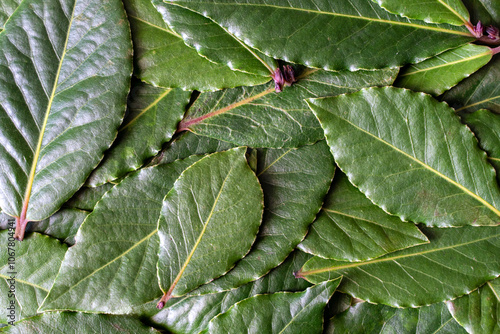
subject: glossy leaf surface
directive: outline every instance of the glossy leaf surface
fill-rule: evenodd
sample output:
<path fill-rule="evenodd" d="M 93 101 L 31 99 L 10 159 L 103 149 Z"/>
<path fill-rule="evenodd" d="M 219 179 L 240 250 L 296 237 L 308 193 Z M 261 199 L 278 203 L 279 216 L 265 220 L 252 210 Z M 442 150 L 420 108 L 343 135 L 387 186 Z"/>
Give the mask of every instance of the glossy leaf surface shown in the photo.
<path fill-rule="evenodd" d="M 78 190 L 116 136 L 116 132 L 124 114 L 126 98 L 130 85 L 132 47 L 128 23 L 121 0 L 85 0 L 43 1 L 25 0 L 11 17 L 0 37 L 0 163 L 2 167 L 0 174 L 0 185 L 3 190 L 0 200 L 2 210 L 12 216 L 20 217 L 21 226 L 27 221 L 45 219 L 53 213 Z M 21 227 L 17 234 L 21 240 L 23 235 Z"/>
<path fill-rule="evenodd" d="M 160 246 L 158 266 L 158 274 L 161 288 L 165 293 L 163 301 L 167 301 L 171 296 L 181 296 L 221 275 L 225 274 L 240 259 L 248 252 L 255 239 L 262 219 L 263 205 L 263 193 L 257 178 L 248 165 L 245 156 L 246 148 L 237 148 L 227 151 L 213 154 L 201 159 L 184 171 L 165 198 L 158 223 L 158 233 L 160 240 Z"/>
<path fill-rule="evenodd" d="M 479 149 L 477 141 L 471 131 L 461 123 L 451 108 L 427 95 L 397 88 L 388 87 L 363 90 L 357 93 L 331 98 L 309 100 L 310 105 L 324 128 L 326 137 L 336 162 L 354 184 L 370 199 L 389 213 L 400 216 L 402 220 L 421 222 L 429 226 L 496 225 L 500 222 L 500 192 L 493 170 L 486 160 L 486 153 Z"/>
<path fill-rule="evenodd" d="M 404 64 L 417 62 L 472 40 L 466 28 L 447 25 L 438 26 L 420 21 L 412 21 L 389 13 L 374 3 L 366 0 L 312 1 L 282 1 L 278 0 L 268 1 L 261 0 L 241 1 L 227 0 L 215 2 L 207 0 L 176 0 L 171 2 L 190 9 L 210 18 L 246 44 L 274 58 L 328 70 L 345 70 L 370 69 L 400 66 Z M 379 47 L 383 44 L 390 47 Z"/>
<path fill-rule="evenodd" d="M 96 312 L 121 313 L 131 312 L 133 306 L 140 305 L 161 295 L 156 274 L 156 267 L 158 249 L 157 222 L 160 212 L 163 198 L 182 171 L 199 158 L 193 158 L 141 170 L 128 177 L 109 191 L 98 203 L 95 209 L 82 225 L 76 237 L 76 245 L 70 248 L 66 255 L 55 284 L 40 310 L 80 310 Z"/>
<path fill-rule="evenodd" d="M 487 281 L 500 275 L 500 262 L 498 258 L 500 243 L 500 229 L 496 227 L 468 227 L 443 229 L 435 228 L 428 228 L 422 229 L 431 243 L 395 252 L 373 260 L 354 263 L 322 259 L 317 257 L 309 260 L 297 275 L 314 283 L 334 278 L 343 275 L 343 281 L 339 290 L 350 294 L 355 297 L 374 303 L 380 303 L 396 307 L 416 307 L 452 299 L 470 292 Z"/>
<path fill-rule="evenodd" d="M 464 4 L 469 10 L 473 22 L 481 21 L 484 25 L 496 25 L 500 23 L 500 3 L 495 0 L 462 0 Z"/>
<path fill-rule="evenodd" d="M 321 213 L 312 225 L 306 238 L 299 246 L 301 250 L 320 257 L 346 261 L 362 261 L 374 258 L 401 249 L 428 242 L 426 238 L 413 223 L 402 222 L 399 218 L 387 214 L 364 196 L 360 191 L 350 184 L 346 176 L 342 172 L 338 172 L 323 205 Z"/>

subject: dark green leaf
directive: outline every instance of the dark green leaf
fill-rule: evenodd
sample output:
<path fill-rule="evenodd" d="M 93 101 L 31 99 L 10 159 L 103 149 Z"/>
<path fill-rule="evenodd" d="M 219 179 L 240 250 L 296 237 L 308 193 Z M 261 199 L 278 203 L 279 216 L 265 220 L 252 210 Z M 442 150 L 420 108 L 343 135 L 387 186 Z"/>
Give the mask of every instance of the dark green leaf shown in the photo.
<path fill-rule="evenodd" d="M 170 189 L 181 172 L 200 158 L 195 157 L 169 164 L 143 169 L 126 178 L 104 195 L 95 208 L 82 225 L 76 237 L 76 245 L 70 248 L 66 255 L 55 283 L 40 310 L 82 310 L 95 312 L 118 313 L 130 312 L 135 307 L 160 296 L 155 266 L 158 258 L 157 222 L 161 208 L 163 198 Z"/>
<path fill-rule="evenodd" d="M 244 43 L 274 58 L 329 70 L 346 70 L 369 69 L 400 66 L 404 64 L 418 62 L 447 50 L 461 45 L 473 39 L 466 28 L 447 25 L 439 26 L 418 21 L 412 21 L 389 13 L 368 0 L 306 1 L 223 0 L 215 2 L 207 0 L 176 0 L 167 2 L 174 3 L 197 12 L 214 21 Z"/>
<path fill-rule="evenodd" d="M 0 5 L 0 33 L 4 27 L 5 23 L 18 7 L 22 1 L 23 0 L 2 0 L 2 2 Z"/>
<path fill-rule="evenodd" d="M 97 203 L 103 196 L 107 192 L 115 185 L 112 183 L 107 183 L 97 187 L 82 187 L 69 201 L 64 204 L 64 206 L 81 210 L 92 211 Z"/>
<path fill-rule="evenodd" d="M 468 8 L 471 15 L 472 22 L 476 22 L 481 21 L 485 25 L 498 25 L 500 22 L 500 3 L 496 0 L 462 0 L 465 6 Z"/>
<path fill-rule="evenodd" d="M 387 212 L 400 216 L 402 220 L 422 222 L 429 226 L 496 225 L 500 222 L 500 192 L 493 169 L 486 160 L 486 153 L 480 150 L 476 139 L 470 130 L 460 122 L 452 109 L 427 95 L 397 88 L 388 87 L 362 90 L 358 93 L 331 98 L 308 100 L 325 131 L 326 137 L 337 164 L 364 194 Z"/>
<path fill-rule="evenodd" d="M 245 158 L 246 148 L 237 148 L 227 151 L 213 154 L 201 159 L 183 172 L 163 201 L 163 205 L 158 223 L 158 233 L 160 240 L 160 246 L 158 266 L 158 275 L 161 287 L 165 294 L 159 305 L 174 296 L 181 296 L 206 283 L 226 273 L 240 259 L 248 252 L 255 239 L 262 219 L 263 205 L 263 193 L 257 178 L 249 167 Z"/>
<path fill-rule="evenodd" d="M 401 249 L 428 242 L 427 238 L 423 235 L 413 223 L 402 222 L 399 218 L 388 215 L 364 196 L 360 191 L 350 184 L 345 174 L 338 172 L 323 206 L 322 212 L 313 224 L 305 240 L 299 245 L 299 249 L 317 256 L 346 261 L 362 261 L 370 259 Z"/>
<path fill-rule="evenodd" d="M 416 307 L 452 299 L 468 293 L 485 282 L 500 275 L 500 260 L 498 256 L 500 249 L 500 227 L 467 227 L 442 229 L 436 228 L 424 228 L 423 231 L 429 239 L 430 243 L 395 252 L 373 260 L 354 263 L 323 259 L 316 257 L 308 261 L 296 276 L 305 278 L 313 283 L 331 279 L 343 275 L 343 281 L 339 289 L 355 297 L 374 303 L 380 303 L 396 307 Z"/>
<path fill-rule="evenodd" d="M 35 221 L 44 219 L 51 215 L 80 188 L 86 178 L 102 157 L 104 150 L 108 148 L 114 139 L 125 110 L 126 97 L 130 86 L 132 48 L 128 23 L 121 0 L 49 0 L 45 1 L 25 0 L 10 18 L 4 30 L 0 35 L 0 163 L 2 167 L 0 174 L 0 186 L 3 191 L 0 197 L 0 206 L 5 213 L 20 218 L 20 226 L 17 236 L 22 240 L 24 223 L 31 220 Z"/>

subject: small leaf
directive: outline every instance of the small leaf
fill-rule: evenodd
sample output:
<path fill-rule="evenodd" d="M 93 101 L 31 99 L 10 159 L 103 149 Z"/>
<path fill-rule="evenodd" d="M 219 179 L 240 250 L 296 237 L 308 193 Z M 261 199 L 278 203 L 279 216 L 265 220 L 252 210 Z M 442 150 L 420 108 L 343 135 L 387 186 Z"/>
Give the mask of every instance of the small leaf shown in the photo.
<path fill-rule="evenodd" d="M 161 208 L 163 198 L 170 189 L 181 172 L 200 158 L 194 157 L 169 164 L 143 169 L 129 176 L 105 194 L 82 225 L 76 236 L 76 244 L 67 252 L 56 281 L 40 310 L 77 310 L 121 314 L 129 312 L 135 307 L 160 296 L 155 266 L 158 252 L 157 222 Z"/>
<path fill-rule="evenodd" d="M 465 296 L 447 302 L 448 308 L 458 322 L 466 329 L 468 333 L 497 333 L 500 329 L 500 279 L 496 279 L 488 282 L 477 290 Z"/>
<path fill-rule="evenodd" d="M 245 156 L 246 148 L 237 148 L 228 151 L 209 155 L 191 166 L 178 178 L 172 189 L 165 198 L 158 223 L 158 234 L 160 238 L 160 246 L 158 266 L 160 285 L 165 294 L 159 303 L 159 307 L 174 296 L 181 296 L 225 273 L 248 252 L 255 239 L 262 219 L 263 203 L 263 193 L 257 178 L 246 162 Z"/>
<path fill-rule="evenodd" d="M 442 229 L 438 228 L 423 228 L 422 230 L 430 240 L 429 244 L 417 246 L 389 254 L 373 260 L 354 263 L 323 259 L 316 257 L 308 261 L 297 275 L 313 283 L 331 279 L 343 275 L 343 281 L 338 290 L 372 303 L 380 303 L 395 307 L 416 307 L 449 300 L 468 293 L 485 282 L 500 275 L 500 261 L 498 255 L 500 248 L 500 229 L 496 227 L 467 227 Z"/>
<path fill-rule="evenodd" d="M 461 0 L 413 0 L 410 2 L 403 0 L 372 0 L 388 11 L 411 19 L 418 19 L 430 23 L 446 23 L 459 26 L 467 24 L 469 21 L 469 14 L 467 9 L 464 5 Z"/>
<path fill-rule="evenodd" d="M 486 160 L 486 154 L 478 148 L 477 140 L 466 126 L 462 125 L 452 109 L 427 95 L 397 88 L 387 87 L 362 90 L 358 93 L 331 98 L 309 100 L 310 105 L 324 128 L 326 137 L 337 164 L 364 194 L 388 213 L 398 215 L 401 219 L 424 223 L 429 226 L 496 225 L 500 222 L 500 192 L 493 170 Z"/>
<path fill-rule="evenodd" d="M 335 291 L 341 279 L 328 281 L 307 289 L 303 292 L 290 293 L 288 292 L 280 292 L 268 295 L 258 295 L 244 300 L 236 304 L 226 312 L 218 316 L 210 321 L 207 333 L 322 333 L 323 327 L 323 311 L 328 301 Z"/>
<path fill-rule="evenodd" d="M 350 184 L 345 174 L 338 172 L 323 206 L 322 212 L 312 225 L 306 239 L 298 246 L 301 250 L 320 257 L 346 261 L 362 261 L 374 258 L 401 249 L 428 242 L 427 238 L 423 235 L 413 223 L 402 222 L 399 218 L 388 215 L 381 209 L 368 200 L 360 191 Z"/>
<path fill-rule="evenodd" d="M 270 80 L 269 76 L 255 75 L 232 70 L 224 64 L 216 64 L 202 57 L 193 49 L 185 45 L 181 37 L 169 28 L 150 1 L 132 0 L 124 0 L 131 26 L 134 44 L 135 74 L 142 80 L 156 86 L 175 88 L 181 88 L 185 90 L 212 91 L 224 88 L 231 88 L 239 86 L 250 86 L 264 83 Z"/>
<path fill-rule="evenodd" d="M 153 157 L 159 152 L 163 144 L 169 141 L 176 130 L 178 122 L 182 119 L 190 97 L 190 92 L 185 92 L 179 89 L 172 89 L 158 88 L 142 83 L 136 83 L 129 96 L 128 109 L 128 114 L 118 132 L 118 136 L 112 146 L 106 153 L 100 165 L 92 173 L 86 183 L 91 186 L 98 186 L 122 177 L 128 172 L 135 170 L 142 166 L 146 159 Z"/>
<path fill-rule="evenodd" d="M 35 315 L 39 306 L 48 293 L 56 277 L 60 265 L 67 249 L 66 245 L 61 244 L 58 240 L 35 233 L 30 235 L 21 243 L 13 239 L 14 230 L 13 223 L 9 230 L 0 231 L 0 241 L 4 250 L 0 254 L 0 279 L 2 292 L 0 296 L 0 302 L 3 307 L 0 318 L 0 322 L 5 323 L 18 320 Z M 8 309 L 12 304 L 15 308 L 13 313 Z M 9 295 L 14 291 L 14 296 Z M 12 318 L 8 316 L 12 314 Z"/>
<path fill-rule="evenodd" d="M 2 3 L 0 9 L 0 33 L 4 27 L 4 26 L 6 22 L 9 18 L 14 12 L 23 0 L 2 0 Z"/>
<path fill-rule="evenodd" d="M 362 334 L 368 333 L 373 334 L 406 333 L 425 334 L 429 333 L 438 334 L 463 334 L 468 333 L 453 318 L 447 309 L 445 304 L 441 303 L 433 304 L 427 307 L 399 309 L 381 305 L 375 305 L 364 302 L 353 306 L 343 313 L 332 318 L 324 334 L 337 334 L 341 333 Z"/>
<path fill-rule="evenodd" d="M 428 93 L 435 95 L 440 95 L 482 67 L 490 61 L 492 57 L 492 51 L 489 47 L 468 44 L 461 47 L 446 52 L 417 64 L 413 64 L 401 71 L 396 81 L 395 86 Z"/>

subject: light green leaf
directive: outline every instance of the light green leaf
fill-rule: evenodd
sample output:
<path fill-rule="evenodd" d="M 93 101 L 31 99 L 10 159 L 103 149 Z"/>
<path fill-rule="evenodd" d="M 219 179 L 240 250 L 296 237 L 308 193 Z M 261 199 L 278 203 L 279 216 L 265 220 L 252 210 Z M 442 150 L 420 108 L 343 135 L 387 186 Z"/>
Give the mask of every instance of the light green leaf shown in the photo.
<path fill-rule="evenodd" d="M 447 309 L 445 303 L 439 303 L 424 307 L 400 309 L 381 305 L 375 305 L 364 302 L 353 306 L 343 313 L 332 318 L 324 334 L 337 334 L 341 333 L 360 334 L 380 334 L 405 333 L 426 334 L 430 333 L 437 334 L 463 334 L 467 333 L 453 318 Z"/>
<path fill-rule="evenodd" d="M 76 237 L 76 244 L 67 252 L 56 281 L 40 310 L 74 310 L 120 314 L 129 312 L 135 307 L 160 296 L 155 266 L 158 252 L 157 222 L 161 208 L 162 200 L 183 170 L 200 158 L 194 157 L 169 164 L 143 169 L 129 176 L 105 194 L 82 225 Z"/>
<path fill-rule="evenodd" d="M 495 57 L 492 61 L 477 72 L 444 94 L 443 99 L 460 113 L 472 112 L 481 109 L 488 109 L 495 112 L 500 113 L 500 82 L 498 79 L 500 76 L 500 57 Z"/>
<path fill-rule="evenodd" d="M 485 46 L 481 46 L 468 44 L 453 50 L 447 51 L 441 54 L 417 64 L 413 64 L 401 71 L 395 84 L 395 86 L 428 93 L 435 95 L 440 95 L 488 63 L 492 57 L 492 50 Z"/>
<path fill-rule="evenodd" d="M 479 334 L 486 333 L 498 333 L 500 330 L 500 279 L 496 279 L 488 282 L 477 290 L 465 296 L 447 302 L 448 307 L 454 318 L 466 329 L 468 333 L 475 333 Z"/>
<path fill-rule="evenodd" d="M 225 275 L 201 287 L 192 293 L 196 294 L 227 290 L 257 279 L 265 274 L 285 260 L 288 255 L 306 235 L 308 227 L 313 221 L 321 206 L 333 178 L 335 167 L 333 159 L 325 140 L 314 144 L 295 149 L 263 149 L 258 151 L 257 158 L 257 175 L 264 191 L 264 214 L 258 237 L 251 250 L 234 268 Z"/>
<path fill-rule="evenodd" d="M 20 322 L 1 330 L 0 331 L 5 333 L 18 334 L 34 333 L 43 334 L 65 333 L 66 334 L 91 333 L 102 334 L 117 333 L 154 334 L 159 332 L 142 324 L 139 320 L 132 317 L 100 314 L 88 314 L 76 312 L 52 312 L 26 319 Z"/>
<path fill-rule="evenodd" d="M 331 279 L 343 275 L 343 281 L 338 290 L 372 303 L 380 303 L 396 307 L 416 307 L 452 299 L 470 292 L 485 282 L 500 275 L 500 260 L 498 256 L 500 249 L 500 227 L 467 227 L 442 229 L 438 228 L 423 228 L 422 230 L 430 240 L 429 244 L 417 246 L 389 254 L 373 260 L 354 263 L 323 259 L 316 257 L 308 261 L 296 276 L 305 278 L 313 283 Z"/>
<path fill-rule="evenodd" d="M 179 88 L 187 90 L 210 91 L 241 86 L 262 84 L 270 80 L 269 76 L 255 75 L 232 70 L 225 65 L 216 64 L 202 57 L 193 49 L 185 45 L 181 36 L 172 31 L 163 20 L 162 16 L 154 7 L 151 1 L 133 0 L 124 0 L 132 30 L 132 37 L 134 42 L 135 74 L 142 80 L 156 86 Z"/>
<path fill-rule="evenodd" d="M 410 1 L 400 0 L 372 0 L 388 11 L 411 19 L 418 19 L 430 23 L 446 23 L 459 26 L 466 25 L 469 21 L 469 13 L 467 9 L 464 5 L 461 0 L 414 0 Z"/>
<path fill-rule="evenodd" d="M 92 173 L 86 183 L 90 186 L 98 186 L 122 177 L 127 173 L 137 169 L 142 166 L 146 159 L 153 157 L 161 150 L 162 145 L 171 139 L 177 128 L 177 124 L 182 119 L 191 94 L 178 89 L 157 88 L 149 85 L 137 82 L 130 94 L 128 104 L 128 113 L 111 148 L 107 151 L 101 163 Z"/>
<path fill-rule="evenodd" d="M 298 75 L 299 81 L 291 87 L 287 87 L 282 93 L 275 93 L 274 84 L 269 84 L 253 87 L 243 87 L 211 93 L 201 94 L 189 110 L 186 116 L 179 125 L 179 131 L 188 130 L 198 134 L 239 145 L 254 147 L 281 148 L 292 148 L 312 144 L 319 140 L 323 139 L 323 133 L 319 124 L 303 99 L 312 97 L 331 96 L 343 93 L 356 91 L 363 87 L 392 84 L 396 73 L 397 69 L 385 69 L 380 71 L 338 72 L 331 72 L 313 69 L 305 69 Z"/>
<path fill-rule="evenodd" d="M 19 218 L 20 225 L 17 234 L 19 240 L 24 236 L 23 228 L 27 222 L 45 219 L 53 213 L 78 190 L 114 139 L 125 110 L 126 97 L 130 86 L 132 48 L 128 23 L 121 0 L 49 0 L 45 1 L 25 0 L 10 18 L 4 30 L 0 35 L 0 156 L 0 186 L 3 190 L 0 196 L 0 206 L 5 213 Z"/>
<path fill-rule="evenodd" d="M 412 21 L 389 13 L 368 0 L 306 1 L 223 0 L 215 2 L 207 0 L 176 0 L 166 2 L 173 3 L 197 12 L 211 19 L 247 45 L 260 51 L 273 58 L 329 70 L 350 70 L 395 67 L 420 61 L 473 40 L 466 28 L 447 25 L 438 26 L 420 21 Z"/>
<path fill-rule="evenodd" d="M 331 98 L 308 100 L 325 131 L 326 137 L 337 164 L 364 194 L 388 213 L 398 215 L 401 219 L 424 223 L 429 226 L 496 225 L 500 223 L 500 193 L 493 168 L 487 163 L 485 152 L 479 149 L 476 138 L 466 126 L 462 125 L 452 109 L 427 95 L 393 87 L 365 89 L 357 93 Z"/>
<path fill-rule="evenodd" d="M 165 293 L 159 304 L 164 303 L 174 296 L 181 296 L 225 273 L 248 252 L 255 239 L 261 222 L 263 209 L 263 193 L 257 178 L 249 167 L 245 158 L 246 148 L 237 148 L 225 152 L 215 153 L 202 159 L 184 171 L 165 198 L 158 223 L 158 233 L 160 240 L 160 246 L 158 266 L 158 274 L 161 288 Z"/>
<path fill-rule="evenodd" d="M 112 183 L 107 183 L 97 187 L 83 187 L 68 201 L 63 206 L 91 212 L 97 203 L 103 196 L 107 192 L 115 185 Z"/>
<path fill-rule="evenodd" d="M 18 7 L 22 1 L 23 0 L 2 0 L 2 2 L 0 5 L 0 33 L 4 27 L 4 26 L 6 22 Z"/>
<path fill-rule="evenodd" d="M 263 76 L 268 77 L 272 74 L 277 67 L 277 62 L 273 59 L 268 57 L 257 50 L 251 48 L 234 36 L 229 30 L 224 28 L 213 21 L 193 11 L 159 0 L 151 0 L 171 29 L 183 38 L 185 43 L 196 50 L 199 54 L 216 63 L 226 65 L 232 69 Z"/>
<path fill-rule="evenodd" d="M 258 295 L 244 300 L 236 304 L 226 312 L 219 315 L 210 321 L 207 333 L 322 333 L 323 327 L 323 310 L 340 282 L 340 278 L 316 285 L 307 289 L 303 292 L 280 292 L 268 295 Z"/>
<path fill-rule="evenodd" d="M 3 309 L 0 318 L 0 322 L 5 323 L 18 320 L 35 315 L 39 306 L 51 288 L 67 248 L 67 246 L 52 238 L 35 233 L 30 235 L 21 243 L 13 239 L 14 230 L 12 225 L 10 230 L 0 231 L 0 240 L 3 250 L 0 254 L 0 287 L 2 291 L 0 295 L 0 303 Z M 7 308 L 13 306 L 13 312 Z M 11 291 L 15 292 L 11 296 Z"/>
<path fill-rule="evenodd" d="M 368 200 L 360 191 L 350 184 L 345 174 L 338 172 L 323 206 L 321 214 L 312 225 L 306 239 L 298 246 L 301 250 L 320 257 L 346 261 L 365 261 L 401 249 L 428 242 L 427 238 L 423 235 L 413 223 L 402 222 L 399 218 L 388 215 L 381 209 Z"/>

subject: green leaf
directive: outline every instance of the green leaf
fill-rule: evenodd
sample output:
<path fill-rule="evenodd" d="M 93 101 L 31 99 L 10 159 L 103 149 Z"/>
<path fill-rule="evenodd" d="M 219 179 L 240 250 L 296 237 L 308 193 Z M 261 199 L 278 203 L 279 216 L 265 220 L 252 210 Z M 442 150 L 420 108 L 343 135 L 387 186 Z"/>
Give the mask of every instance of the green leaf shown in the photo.
<path fill-rule="evenodd" d="M 23 0 L 3 0 L 1 5 L 0 6 L 0 33 L 4 27 L 4 26 L 6 22 L 18 7 L 22 1 Z"/>
<path fill-rule="evenodd" d="M 488 63 L 492 57 L 492 50 L 485 46 L 481 46 L 468 44 L 453 50 L 447 51 L 439 55 L 417 64 L 411 65 L 400 72 L 397 80 L 395 86 L 428 93 L 435 95 L 440 95 Z"/>
<path fill-rule="evenodd" d="M 179 89 L 172 89 L 158 88 L 138 82 L 132 89 L 128 104 L 128 113 L 119 131 L 118 136 L 112 146 L 106 153 L 102 162 L 92 173 L 87 181 L 87 185 L 94 186 L 100 185 L 122 177 L 127 173 L 137 169 L 142 166 L 146 159 L 153 157 L 161 150 L 162 145 L 171 139 L 177 128 L 177 124 L 181 121 L 190 98 L 190 92 L 185 92 Z"/>
<path fill-rule="evenodd" d="M 332 318 L 324 334 L 346 333 L 357 334 L 373 334 L 406 333 L 425 334 L 429 333 L 440 334 L 463 334 L 467 333 L 453 318 L 443 303 L 434 304 L 426 307 L 401 309 L 388 307 L 383 305 L 375 305 L 364 302 L 353 306 L 343 313 Z"/>
<path fill-rule="evenodd" d="M 472 113 L 467 113 L 462 116 L 462 120 L 469 126 L 478 138 L 480 146 L 488 153 L 488 161 L 496 168 L 497 174 L 497 180 L 500 180 L 500 114 L 495 113 L 482 109 L 484 110 L 479 110 Z"/>
<path fill-rule="evenodd" d="M 500 279 L 496 279 L 488 282 L 477 290 L 465 296 L 447 302 L 448 307 L 454 318 L 466 329 L 468 333 L 498 333 L 500 329 Z"/>
<path fill-rule="evenodd" d="M 55 283 L 40 310 L 75 310 L 121 314 L 130 312 L 134 306 L 140 305 L 161 295 L 157 279 L 155 267 L 158 252 L 157 221 L 161 210 L 162 200 L 183 170 L 200 158 L 194 157 L 173 163 L 140 170 L 126 178 L 104 195 L 82 225 L 76 237 L 76 245 L 70 248 L 66 255 Z"/>
<path fill-rule="evenodd" d="M 181 36 L 172 31 L 163 20 L 161 16 L 150 1 L 134 0 L 124 0 L 132 30 L 132 37 L 134 42 L 135 74 L 142 80 L 156 86 L 179 88 L 187 90 L 210 91 L 241 86 L 261 84 L 270 80 L 268 76 L 255 75 L 232 70 L 224 64 L 216 64 L 202 57 L 193 49 L 185 45 Z"/>
<path fill-rule="evenodd" d="M 396 307 L 416 307 L 452 299 L 470 292 L 485 282 L 500 275 L 500 261 L 498 255 L 500 248 L 500 229 L 496 227 L 467 227 L 442 229 L 438 228 L 422 228 L 431 243 L 395 252 L 373 260 L 354 263 L 323 259 L 316 257 L 308 261 L 297 275 L 313 283 L 331 279 L 343 275 L 343 281 L 338 290 L 372 303 L 380 303 Z"/>
<path fill-rule="evenodd" d="M 22 240 L 25 222 L 46 219 L 78 190 L 114 139 L 125 110 L 126 97 L 130 86 L 132 48 L 128 23 L 121 0 L 49 0 L 45 1 L 25 0 L 10 18 L 4 30 L 0 35 L 0 102 L 0 163 L 2 167 L 0 182 L 3 191 L 0 197 L 0 206 L 8 215 L 19 217 L 19 226 L 16 236 Z"/>
<path fill-rule="evenodd" d="M 158 274 L 161 288 L 165 293 L 159 304 L 164 303 L 173 296 L 181 296 L 225 273 L 248 252 L 255 239 L 261 222 L 263 209 L 263 193 L 257 178 L 249 167 L 245 158 L 246 148 L 237 148 L 225 152 L 215 153 L 202 159 L 184 171 L 165 198 L 158 223 L 158 233 L 160 240 L 160 246 L 158 266 Z"/>
<path fill-rule="evenodd" d="M 462 0 L 465 6 L 468 8 L 471 15 L 472 22 L 477 22 L 480 20 L 485 26 L 490 25 L 498 25 L 500 22 L 500 3 L 495 0 Z"/>
<path fill-rule="evenodd" d="M 268 295 L 258 295 L 244 300 L 236 304 L 226 312 L 218 316 L 210 321 L 207 333 L 322 333 L 323 327 L 323 311 L 328 301 L 335 291 L 341 279 L 331 280 L 309 288 L 303 292 L 281 292 Z"/>
<path fill-rule="evenodd" d="M 413 223 L 402 222 L 399 218 L 387 215 L 384 211 L 368 200 L 360 191 L 350 184 L 345 174 L 339 172 L 335 178 L 324 204 L 321 213 L 311 227 L 309 233 L 304 241 L 298 246 L 301 250 L 320 257 L 346 261 L 365 261 L 401 249 L 428 242 L 427 238 L 423 235 Z"/>
<path fill-rule="evenodd" d="M 273 59 L 268 57 L 257 50 L 251 48 L 234 36 L 229 30 L 224 28 L 213 21 L 193 11 L 169 3 L 165 3 L 160 0 L 152 0 L 153 3 L 171 29 L 183 38 L 185 43 L 196 50 L 199 54 L 216 63 L 226 65 L 232 69 L 263 76 L 268 77 L 272 74 L 277 66 L 277 62 Z"/>
<path fill-rule="evenodd" d="M 472 112 L 481 109 L 488 109 L 500 113 L 500 83 L 498 79 L 500 75 L 500 57 L 496 57 L 492 61 L 477 72 L 444 94 L 443 99 L 460 113 Z"/>
<path fill-rule="evenodd" d="M 92 211 L 97 203 L 103 196 L 107 192 L 115 185 L 112 183 L 107 183 L 97 187 L 82 187 L 69 201 L 64 204 L 64 206 L 81 210 Z"/>
<path fill-rule="evenodd" d="M 220 313 L 224 313 L 233 305 L 242 300 L 259 294 L 280 292 L 281 291 L 301 291 L 312 285 L 304 280 L 298 280 L 293 277 L 293 272 L 297 271 L 311 256 L 305 253 L 299 251 L 295 251 L 279 266 L 271 271 L 270 273 L 256 281 L 244 285 L 236 289 L 231 290 L 218 293 L 195 296 L 185 297 L 181 299 L 172 299 L 167 305 L 170 307 L 164 309 L 155 315 L 150 319 L 154 325 L 163 327 L 174 333 L 198 333 L 207 328 L 209 321 Z"/>
<path fill-rule="evenodd" d="M 35 315 L 38 307 L 46 296 L 52 286 L 62 260 L 67 249 L 67 246 L 52 238 L 34 233 L 27 237 L 25 242 L 20 243 L 13 239 L 14 228 L 12 223 L 9 230 L 0 231 L 0 242 L 4 250 L 0 255 L 0 269 L 1 287 L 0 302 L 3 308 L 0 318 L 0 322 L 5 323 L 18 320 Z M 14 313 L 6 309 L 14 304 Z M 15 294 L 11 296 L 12 290 Z M 8 316 L 12 314 L 12 318 Z"/>
<path fill-rule="evenodd" d="M 363 87 L 368 87 L 378 85 L 386 85 L 393 82 L 397 69 L 385 69 L 380 71 L 338 72 L 331 72 L 313 69 L 306 69 L 298 76 L 299 81 L 291 87 L 287 87 L 283 92 L 276 94 L 272 83 L 254 87 L 244 87 L 210 93 L 201 94 L 188 111 L 186 116 L 179 125 L 179 131 L 188 130 L 198 134 L 239 145 L 254 147 L 281 148 L 294 148 L 314 143 L 319 140 L 323 139 L 323 133 L 317 121 L 303 100 L 310 97 L 329 96 L 356 91 Z"/>
<path fill-rule="evenodd" d="M 459 26 L 466 25 L 469 21 L 469 13 L 467 9 L 464 5 L 461 0 L 414 0 L 410 1 L 400 0 L 372 0 L 388 11 L 411 19 L 418 19 L 430 23 L 446 23 Z"/>
<path fill-rule="evenodd" d="M 496 225 L 500 222 L 500 192 L 493 170 L 486 160 L 486 153 L 479 149 L 476 138 L 466 126 L 462 125 L 452 109 L 427 95 L 397 88 L 387 87 L 367 89 L 354 94 L 322 99 L 310 99 L 309 103 L 323 127 L 335 161 L 348 177 L 364 194 L 388 213 L 398 215 L 401 219 L 424 223 L 429 226 Z"/>
<path fill-rule="evenodd" d="M 329 70 L 345 70 L 370 69 L 400 66 L 404 64 L 417 62 L 473 40 L 466 28 L 447 25 L 438 26 L 418 21 L 413 21 L 391 14 L 369 1 L 364 0 L 312 1 L 302 1 L 226 0 L 215 2 L 207 0 L 175 0 L 170 2 L 197 12 L 214 21 L 249 46 L 256 49 L 273 58 Z"/>
<path fill-rule="evenodd" d="M 264 191 L 265 208 L 263 218 L 258 237 L 251 250 L 232 270 L 222 277 L 194 291 L 193 294 L 222 291 L 227 290 L 257 279 L 265 274 L 285 260 L 288 255 L 306 235 L 308 227 L 313 221 L 321 206 L 332 180 L 335 169 L 335 164 L 325 141 L 321 141 L 315 144 L 302 147 L 298 149 L 263 149 L 258 151 L 257 158 L 257 175 Z"/>
<path fill-rule="evenodd" d="M 52 312 L 29 318 L 15 324 L 15 326 L 10 326 L 0 331 L 13 334 L 37 333 L 42 334 L 65 333 L 95 333 L 101 334 L 116 333 L 153 334 L 159 332 L 143 324 L 137 319 L 131 317 L 100 314 L 88 314 L 76 312 Z"/>

